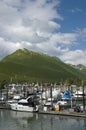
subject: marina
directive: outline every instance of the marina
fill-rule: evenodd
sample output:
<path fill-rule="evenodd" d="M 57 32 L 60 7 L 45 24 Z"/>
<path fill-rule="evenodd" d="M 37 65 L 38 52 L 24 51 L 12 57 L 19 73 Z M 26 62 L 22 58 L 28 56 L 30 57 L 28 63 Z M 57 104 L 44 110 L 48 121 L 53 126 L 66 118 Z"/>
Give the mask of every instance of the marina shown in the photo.
<path fill-rule="evenodd" d="M 31 85 L 31 87 L 27 84 L 19 85 L 14 84 L 10 84 L 7 90 L 9 91 L 3 90 L 2 90 L 0 94 L 4 96 L 2 97 L 7 97 L 5 98 L 1 98 L 0 104 L 0 108 L 3 109 L 10 109 L 15 111 L 30 112 L 34 112 L 42 114 L 57 115 L 69 116 L 82 117 L 86 117 L 86 97 L 86 90 L 85 88 L 83 92 L 83 88 L 81 87 L 77 89 L 73 87 L 72 89 L 71 85 L 69 90 L 69 86 L 64 86 L 62 87 L 55 84 L 51 84 L 50 86 L 45 86 L 45 87 L 41 85 L 41 86 L 37 83 L 38 84 Z"/>
<path fill-rule="evenodd" d="M 53 115 L 64 116 L 73 117 L 86 118 L 86 111 L 82 112 L 74 112 L 74 111 L 73 107 L 71 110 L 71 108 L 67 109 L 60 110 L 60 111 L 51 110 L 45 109 L 47 110 L 43 109 L 39 109 L 39 112 L 38 110 L 36 111 L 37 110 L 34 111 L 32 107 L 27 109 L 26 111 L 23 107 L 21 111 L 21 109 L 19 110 L 13 109 L 15 108 L 11 109 L 10 105 L 6 105 L 6 103 L 0 103 L 0 112 L 1 110 L 8 111 L 6 110 L 13 111 L 18 112 L 16 111 L 21 112 L 22 116 L 24 112 L 25 113 L 27 114 L 28 113 L 34 113 L 48 115 Z"/>
<path fill-rule="evenodd" d="M 83 90 L 83 87 L 74 87 L 65 85 L 63 86 L 55 84 L 44 85 L 38 84 L 40 83 L 34 84 L 28 84 L 24 83 L 26 84 L 9 84 L 8 88 L 4 89 L 0 91 L 0 130 L 47 130 L 57 130 L 57 129 L 61 130 L 65 129 L 70 130 L 77 130 L 75 129 L 82 130 L 86 130 L 86 88 L 85 86 Z"/>
<path fill-rule="evenodd" d="M 70 130 L 77 130 L 75 129 L 82 130 L 86 130 L 86 87 L 83 92 L 82 89 L 83 91 L 82 87 L 78 88 L 78 90 L 73 88 L 73 90 L 69 89 L 66 87 L 64 87 L 64 89 L 55 85 L 51 86 L 43 87 L 45 86 L 39 86 L 37 83 L 36 85 L 29 87 L 28 85 L 21 87 L 14 85 L 9 87 L 9 89 L 1 91 L 0 110 L 0 130 L 45 130 L 57 130 L 57 129 L 61 130 L 65 129 Z M 79 93 L 80 91 L 80 95 Z"/>

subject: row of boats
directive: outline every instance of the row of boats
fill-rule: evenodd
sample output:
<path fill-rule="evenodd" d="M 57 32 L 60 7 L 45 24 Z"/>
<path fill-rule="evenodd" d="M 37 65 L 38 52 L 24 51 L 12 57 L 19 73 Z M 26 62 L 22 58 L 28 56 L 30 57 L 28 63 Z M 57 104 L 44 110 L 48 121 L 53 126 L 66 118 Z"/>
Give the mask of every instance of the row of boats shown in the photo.
<path fill-rule="evenodd" d="M 11 100 L 9 100 L 8 99 L 7 104 L 9 104 L 11 109 L 16 111 L 33 112 L 38 112 L 40 109 L 45 111 L 49 110 L 53 108 L 54 110 L 58 110 L 59 112 L 59 106 L 65 107 L 64 106 L 68 107 L 68 106 L 72 107 L 74 104 L 73 100 L 73 96 L 71 96 L 69 91 L 66 91 L 60 100 L 54 97 L 49 97 L 46 99 L 42 98 L 42 95 L 37 93 L 30 95 L 26 98 L 22 98 L 18 95 L 14 96 L 15 97 Z M 81 97 L 81 94 L 80 95 Z M 75 104 L 76 106 L 76 103 Z"/>

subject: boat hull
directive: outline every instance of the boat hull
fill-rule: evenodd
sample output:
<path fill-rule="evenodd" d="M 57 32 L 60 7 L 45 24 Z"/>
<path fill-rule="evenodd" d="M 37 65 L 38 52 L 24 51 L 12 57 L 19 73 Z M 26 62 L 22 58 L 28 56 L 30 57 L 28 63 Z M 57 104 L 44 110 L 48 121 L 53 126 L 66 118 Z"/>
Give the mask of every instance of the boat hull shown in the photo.
<path fill-rule="evenodd" d="M 24 112 L 22 111 L 27 112 L 32 112 L 37 110 L 34 110 L 34 107 L 21 105 L 17 104 L 12 104 L 10 105 L 12 110 L 19 111 L 20 111 Z"/>

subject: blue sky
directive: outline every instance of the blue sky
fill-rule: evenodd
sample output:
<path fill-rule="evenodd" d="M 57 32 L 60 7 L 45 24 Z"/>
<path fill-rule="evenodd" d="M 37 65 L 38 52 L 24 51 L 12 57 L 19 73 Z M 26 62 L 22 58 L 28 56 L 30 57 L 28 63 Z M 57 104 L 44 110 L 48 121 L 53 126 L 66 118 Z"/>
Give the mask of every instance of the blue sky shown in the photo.
<path fill-rule="evenodd" d="M 1 59 L 17 50 L 17 49 L 21 49 L 26 48 L 33 51 L 40 52 L 44 53 L 51 56 L 55 56 L 59 58 L 64 62 L 66 63 L 77 64 L 82 64 L 86 66 L 86 6 L 86 0 L 13 0 L 0 0 L 0 59 Z"/>
<path fill-rule="evenodd" d="M 82 30 L 86 28 L 86 1 L 84 0 L 70 0 L 72 1 L 66 0 L 61 0 L 60 11 L 59 11 L 62 15 L 64 19 L 64 20 L 59 23 L 63 26 L 60 28 L 61 33 L 62 32 L 66 32 L 64 33 L 69 32 L 74 32 L 72 33 L 77 32 L 75 31 L 82 29 L 80 30 L 84 31 Z M 81 37 L 77 39 L 78 45 L 72 46 L 71 49 L 74 50 L 78 49 L 85 50 L 86 50 L 86 38 L 85 36 L 83 40 L 83 37 Z M 84 35 L 86 35 L 85 33 Z"/>
<path fill-rule="evenodd" d="M 70 0 L 61 0 L 62 3 L 61 4 L 60 12 L 62 15 L 64 19 L 61 24 L 62 24 L 62 28 L 61 32 L 62 30 L 66 32 L 69 31 L 73 31 L 78 28 L 84 28 L 86 26 L 86 22 L 85 17 L 86 19 L 86 12 L 85 14 L 86 10 L 86 5 L 85 7 L 86 1 L 84 0 L 75 0 L 77 1 L 73 0 L 69 1 Z"/>

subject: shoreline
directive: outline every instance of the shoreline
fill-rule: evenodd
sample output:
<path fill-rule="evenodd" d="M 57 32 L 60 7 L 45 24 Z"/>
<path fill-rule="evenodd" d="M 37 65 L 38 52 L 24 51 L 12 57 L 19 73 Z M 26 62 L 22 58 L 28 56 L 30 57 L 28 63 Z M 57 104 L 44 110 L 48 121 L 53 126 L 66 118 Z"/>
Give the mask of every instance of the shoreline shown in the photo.
<path fill-rule="evenodd" d="M 47 111 L 40 110 L 37 112 L 38 114 L 49 114 L 49 115 L 70 116 L 70 117 L 83 117 L 83 118 L 86 118 L 86 111 L 85 112 L 74 112 L 74 110 L 73 109 L 64 109 L 64 110 L 60 110 L 60 111 L 52 111 L 52 110 L 50 110 L 49 111 L 47 110 Z M 5 102 L 0 103 L 0 109 L 7 109 L 7 110 L 11 110 L 10 105 L 8 105 Z M 33 112 L 34 113 L 34 112 Z M 35 113 L 36 113 L 36 112 Z"/>

